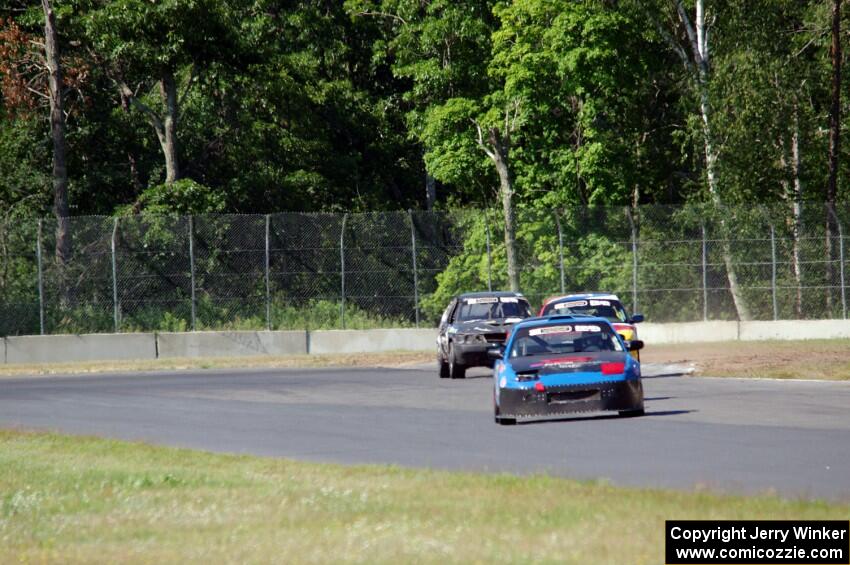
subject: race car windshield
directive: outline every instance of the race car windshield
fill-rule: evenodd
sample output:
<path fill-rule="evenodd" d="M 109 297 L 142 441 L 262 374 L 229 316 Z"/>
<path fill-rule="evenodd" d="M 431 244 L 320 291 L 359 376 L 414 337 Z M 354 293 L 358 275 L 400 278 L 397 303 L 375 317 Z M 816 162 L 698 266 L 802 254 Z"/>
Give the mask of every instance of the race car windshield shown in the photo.
<path fill-rule="evenodd" d="M 531 315 L 529 306 L 527 302 L 515 299 L 511 302 L 501 301 L 484 302 L 482 298 L 482 302 L 474 301 L 465 301 L 460 305 L 455 321 L 461 321 L 484 320 L 493 319 L 522 318 L 527 318 Z"/>
<path fill-rule="evenodd" d="M 511 349 L 509 357 L 514 358 L 540 355 L 611 351 L 624 351 L 621 343 L 609 326 L 590 323 L 580 324 L 562 324 L 550 326 L 541 326 L 517 330 Z"/>
<path fill-rule="evenodd" d="M 613 300 L 591 299 L 587 300 L 577 300 L 551 303 L 546 305 L 543 315 L 566 314 L 574 314 L 591 316 L 604 318 L 612 322 L 625 322 L 627 319 L 627 315 L 623 307 L 619 301 Z"/>

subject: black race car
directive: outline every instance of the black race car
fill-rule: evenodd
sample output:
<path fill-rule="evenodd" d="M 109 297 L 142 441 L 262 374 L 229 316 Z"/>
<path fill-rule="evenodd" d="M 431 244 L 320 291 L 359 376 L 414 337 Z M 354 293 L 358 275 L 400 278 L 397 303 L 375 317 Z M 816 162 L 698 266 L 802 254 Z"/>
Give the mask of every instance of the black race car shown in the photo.
<path fill-rule="evenodd" d="M 514 292 L 480 292 L 463 294 L 453 299 L 444 312 L 440 322 L 437 340 L 437 358 L 440 378 L 464 378 L 466 369 L 473 366 L 493 366 L 494 360 L 487 352 L 490 348 L 503 346 L 509 329 L 513 324 L 531 316 L 531 308 L 526 298 L 522 294 Z"/>

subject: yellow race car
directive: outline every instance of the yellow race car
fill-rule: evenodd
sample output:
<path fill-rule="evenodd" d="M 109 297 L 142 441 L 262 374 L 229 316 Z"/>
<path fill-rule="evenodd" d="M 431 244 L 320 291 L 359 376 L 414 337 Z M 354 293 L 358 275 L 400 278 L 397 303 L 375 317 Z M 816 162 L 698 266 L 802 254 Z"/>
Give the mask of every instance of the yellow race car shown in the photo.
<path fill-rule="evenodd" d="M 549 316 L 559 314 L 575 314 L 605 318 L 610 322 L 615 331 L 627 341 L 638 340 L 638 335 L 636 324 L 642 322 L 645 317 L 641 314 L 635 314 L 629 315 L 616 295 L 608 293 L 585 293 L 581 294 L 562 295 L 551 297 L 545 300 L 538 316 Z M 633 351 L 632 356 L 639 361 L 639 351 Z"/>

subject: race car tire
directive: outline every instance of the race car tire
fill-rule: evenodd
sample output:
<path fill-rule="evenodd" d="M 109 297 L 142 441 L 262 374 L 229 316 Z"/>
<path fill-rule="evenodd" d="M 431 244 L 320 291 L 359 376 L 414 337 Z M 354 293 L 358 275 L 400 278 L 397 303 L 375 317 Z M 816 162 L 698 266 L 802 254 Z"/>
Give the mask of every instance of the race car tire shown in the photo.
<path fill-rule="evenodd" d="M 438 356 L 439 374 L 439 378 L 445 379 L 450 377 L 449 363 L 443 359 L 442 355 Z"/>
<path fill-rule="evenodd" d="M 515 425 L 516 423 L 516 419 L 514 418 L 509 418 L 497 416 L 495 416 L 495 421 L 497 424 L 504 425 Z"/>
<path fill-rule="evenodd" d="M 619 415 L 623 417 L 637 417 L 645 415 L 645 408 L 641 408 L 636 410 L 629 410 L 619 411 Z"/>
<path fill-rule="evenodd" d="M 500 410 L 498 404 L 496 404 L 495 395 L 494 393 L 494 399 L 493 403 L 494 407 L 494 420 L 496 424 L 505 425 L 516 425 L 516 418 L 504 418 L 500 416 Z"/>
<path fill-rule="evenodd" d="M 448 369 L 450 378 L 455 379 L 461 379 L 465 378 L 466 367 L 458 362 L 457 364 L 454 348 L 452 343 L 449 346 L 448 358 L 449 356 L 448 365 L 449 365 Z"/>

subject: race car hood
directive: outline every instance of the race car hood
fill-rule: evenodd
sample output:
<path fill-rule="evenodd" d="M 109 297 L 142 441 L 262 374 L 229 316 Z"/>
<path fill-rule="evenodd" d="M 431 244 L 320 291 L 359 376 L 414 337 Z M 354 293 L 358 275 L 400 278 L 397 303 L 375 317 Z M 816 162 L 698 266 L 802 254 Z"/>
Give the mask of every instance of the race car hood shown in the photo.
<path fill-rule="evenodd" d="M 466 322 L 457 322 L 453 324 L 458 334 L 478 334 L 501 333 L 505 333 L 516 323 L 522 320 L 522 318 L 512 318 L 489 320 L 474 320 Z"/>
<path fill-rule="evenodd" d="M 536 373 L 540 376 L 554 374 L 588 372 L 599 372 L 602 363 L 625 363 L 626 352 L 605 351 L 603 352 L 584 352 L 571 354 L 551 355 L 540 355 L 510 360 L 511 367 L 518 374 Z"/>

